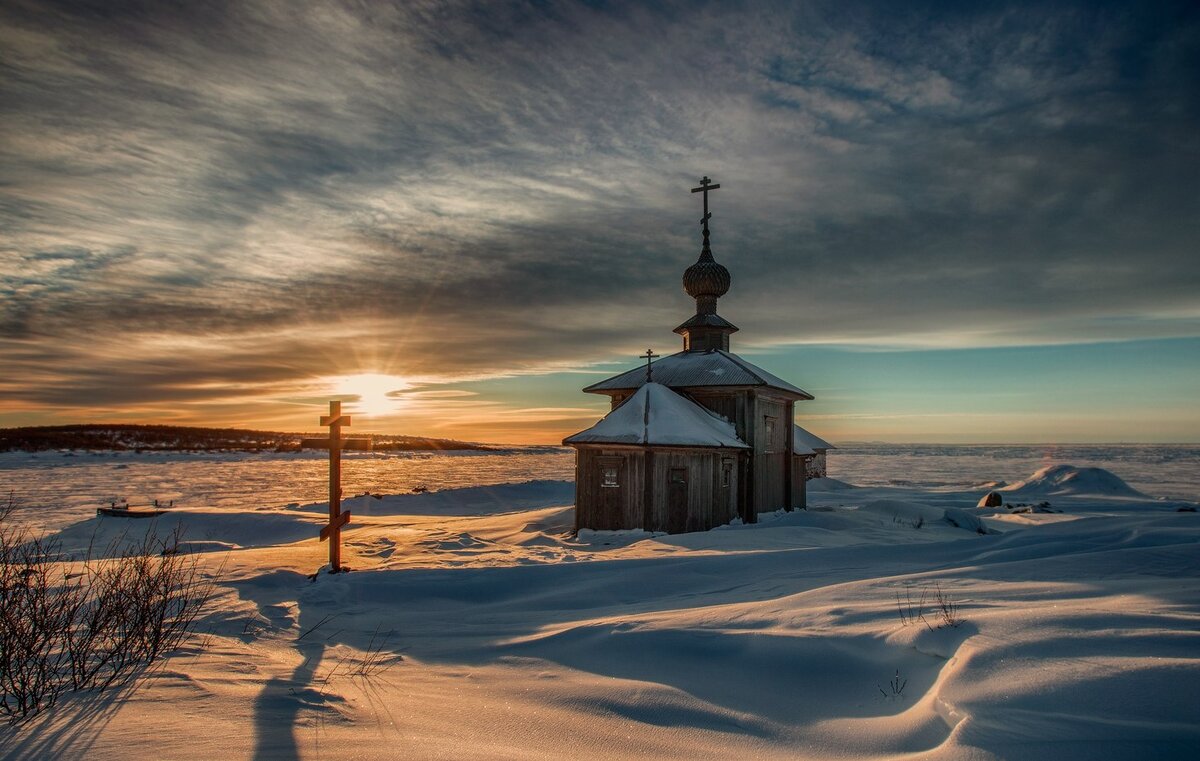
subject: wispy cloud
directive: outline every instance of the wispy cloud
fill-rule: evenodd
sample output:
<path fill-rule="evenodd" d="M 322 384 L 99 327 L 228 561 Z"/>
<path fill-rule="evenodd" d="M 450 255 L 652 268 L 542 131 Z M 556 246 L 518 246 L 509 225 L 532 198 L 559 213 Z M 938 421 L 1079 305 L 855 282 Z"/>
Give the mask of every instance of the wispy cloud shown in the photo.
<path fill-rule="evenodd" d="M 0 337 L 9 403 L 52 409 L 161 409 L 281 398 L 320 377 L 371 370 L 432 382 L 576 367 L 667 340 L 691 307 L 677 280 L 697 252 L 697 208 L 686 188 L 702 172 L 720 180 L 713 243 L 735 279 L 721 310 L 742 327 L 742 345 L 830 342 L 923 346 L 1040 343 L 1199 335 L 1200 211 L 1200 22 L 1188 4 L 940 9 L 873 4 L 593 6 L 439 2 L 305 5 L 261 2 L 202 8 L 156 4 L 9 4 L 0 14 L 0 163 Z"/>

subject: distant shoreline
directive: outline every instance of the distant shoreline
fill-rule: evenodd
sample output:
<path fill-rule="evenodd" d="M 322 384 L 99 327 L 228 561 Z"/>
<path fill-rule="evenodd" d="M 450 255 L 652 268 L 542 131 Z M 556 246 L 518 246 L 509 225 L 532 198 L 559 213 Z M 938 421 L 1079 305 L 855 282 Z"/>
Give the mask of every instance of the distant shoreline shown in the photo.
<path fill-rule="evenodd" d="M 212 452 L 295 452 L 301 450 L 301 439 L 323 438 L 326 433 L 277 432 L 248 429 L 128 424 L 80 424 L 57 426 L 38 426 L 0 429 L 0 451 L 36 452 L 62 450 L 157 452 L 182 452 L 189 451 Z M 497 447 L 455 440 L 387 434 L 350 434 L 349 438 L 371 440 L 374 451 L 496 451 Z"/>

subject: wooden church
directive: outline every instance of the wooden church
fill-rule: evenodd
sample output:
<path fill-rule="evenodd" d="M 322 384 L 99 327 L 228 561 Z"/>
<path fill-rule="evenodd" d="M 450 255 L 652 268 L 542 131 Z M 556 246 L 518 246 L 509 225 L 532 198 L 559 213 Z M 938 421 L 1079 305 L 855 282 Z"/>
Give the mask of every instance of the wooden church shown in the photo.
<path fill-rule="evenodd" d="M 609 395 L 612 411 L 594 426 L 563 440 L 576 449 L 576 529 L 642 529 L 675 533 L 710 529 L 739 517 L 746 523 L 756 522 L 757 513 L 804 505 L 804 461 L 795 455 L 794 404 L 814 396 L 730 352 L 730 335 L 739 329 L 717 313 L 717 300 L 730 289 L 729 271 L 714 260 L 710 245 L 708 192 L 720 187 L 705 177 L 693 192 L 703 192 L 702 248 L 698 261 L 683 274 L 683 288 L 696 301 L 696 313 L 673 331 L 683 338 L 683 351 L 657 359 L 647 350 L 647 364 L 584 388 L 584 392 Z"/>

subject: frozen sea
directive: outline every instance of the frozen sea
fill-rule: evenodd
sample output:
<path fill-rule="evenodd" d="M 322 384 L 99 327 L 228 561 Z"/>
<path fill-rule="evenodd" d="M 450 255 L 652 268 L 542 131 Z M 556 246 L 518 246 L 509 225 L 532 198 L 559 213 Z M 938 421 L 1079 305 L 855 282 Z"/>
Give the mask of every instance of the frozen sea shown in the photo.
<path fill-rule="evenodd" d="M 163 453 L 54 451 L 34 453 L 0 452 L 0 495 L 12 492 L 27 509 L 22 513 L 48 529 L 93 516 L 95 507 L 116 500 L 142 505 L 156 499 L 181 506 L 241 509 L 274 508 L 288 504 L 324 501 L 327 495 L 327 470 L 325 453 Z M 993 482 L 1015 482 L 1050 464 L 1105 468 L 1152 497 L 1200 501 L 1200 445 L 956 445 L 846 444 L 829 454 L 829 476 L 861 486 L 898 486 L 925 489 L 965 490 Z M 516 447 L 490 452 L 348 453 L 344 459 L 343 487 L 347 497 L 365 492 L 391 494 L 539 480 L 569 480 L 573 478 L 573 451 L 558 447 Z"/>

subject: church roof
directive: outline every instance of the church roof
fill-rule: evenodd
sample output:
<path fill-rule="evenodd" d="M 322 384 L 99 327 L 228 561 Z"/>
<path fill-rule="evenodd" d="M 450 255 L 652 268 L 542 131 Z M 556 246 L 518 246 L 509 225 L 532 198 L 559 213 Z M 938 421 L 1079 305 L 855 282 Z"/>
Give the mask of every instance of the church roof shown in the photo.
<path fill-rule="evenodd" d="M 564 439 L 563 444 L 609 444 L 683 446 L 748 449 L 749 447 L 737 437 L 733 424 L 657 382 L 643 383 L 636 393 L 617 407 L 591 428 Z"/>
<path fill-rule="evenodd" d="M 718 349 L 704 352 L 680 352 L 660 359 L 652 364 L 652 373 L 655 382 L 674 388 L 725 386 L 763 386 L 784 391 L 798 396 L 803 399 L 813 399 L 812 395 L 735 355 Z M 584 392 L 599 393 L 640 388 L 646 381 L 646 371 L 644 367 L 639 367 L 586 387 Z"/>
<path fill-rule="evenodd" d="M 816 450 L 836 449 L 836 447 L 808 431 L 802 428 L 798 425 L 793 425 L 793 452 L 796 454 L 815 454 Z"/>

